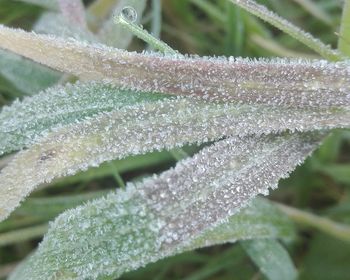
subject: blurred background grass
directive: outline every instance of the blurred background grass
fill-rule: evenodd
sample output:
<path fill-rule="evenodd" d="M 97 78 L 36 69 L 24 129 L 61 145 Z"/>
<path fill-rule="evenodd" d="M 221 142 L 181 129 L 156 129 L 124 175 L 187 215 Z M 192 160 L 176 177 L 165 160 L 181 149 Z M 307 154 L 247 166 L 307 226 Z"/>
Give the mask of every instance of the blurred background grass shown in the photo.
<path fill-rule="evenodd" d="M 160 13 L 150 4 L 145 13 L 143 25 L 147 29 L 160 34 L 161 38 L 173 48 L 185 53 L 209 56 L 280 57 L 318 58 L 315 54 L 293 39 L 234 6 L 226 0 L 162 0 Z M 180 156 L 178 151 L 172 151 L 139 156 L 104 164 L 99 168 L 58 181 L 35 192 L 27 202 L 6 221 L 0 224 L 0 277 L 5 277 L 12 268 L 36 247 L 47 227 L 47 222 L 66 209 L 72 207 L 92 198 L 101 196 L 107 191 L 116 187 L 123 187 L 125 182 L 140 179 L 153 173 L 158 173 L 174 165 Z M 333 132 L 318 151 L 293 173 L 288 179 L 281 181 L 279 189 L 270 193 L 270 199 L 345 224 L 350 224 L 350 130 L 339 130 Z M 203 249 L 169 258 L 123 276 L 122 279 L 256 279 L 265 279 L 252 262 L 239 244 L 232 244 Z M 307 225 L 297 225 L 298 234 L 293 242 L 286 244 L 287 248 L 300 272 L 300 279 L 350 279 L 350 244 L 325 234 Z M 259 2 L 334 47 L 337 43 L 337 33 L 341 16 L 342 0 L 260 0 Z M 29 30 L 43 10 L 37 6 L 11 0 L 0 0 L 0 23 Z M 16 98 L 20 98 L 26 95 L 0 74 L 0 106 L 9 104 Z M 142 50 L 147 46 L 135 39 L 129 49 Z M 161 16 L 162 21 L 151 22 L 154 15 Z M 195 151 L 196 147 L 186 147 L 185 150 L 190 153 Z M 88 6 L 91 1 L 85 1 Z"/>

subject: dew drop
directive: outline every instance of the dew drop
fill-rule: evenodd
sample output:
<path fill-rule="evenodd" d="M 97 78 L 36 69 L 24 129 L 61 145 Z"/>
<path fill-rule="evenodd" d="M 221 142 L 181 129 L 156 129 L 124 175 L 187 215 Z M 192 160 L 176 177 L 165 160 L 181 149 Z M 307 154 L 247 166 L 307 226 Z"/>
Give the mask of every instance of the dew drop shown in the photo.
<path fill-rule="evenodd" d="M 136 22 L 137 18 L 137 14 L 136 10 L 132 7 L 131 6 L 127 6 L 122 9 L 120 14 L 123 18 L 129 22 L 133 23 Z"/>

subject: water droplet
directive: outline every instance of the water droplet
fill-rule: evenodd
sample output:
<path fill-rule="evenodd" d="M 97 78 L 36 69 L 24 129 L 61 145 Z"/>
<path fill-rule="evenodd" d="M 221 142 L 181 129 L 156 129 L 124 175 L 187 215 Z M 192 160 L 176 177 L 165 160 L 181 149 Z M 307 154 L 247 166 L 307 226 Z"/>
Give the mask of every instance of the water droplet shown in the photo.
<path fill-rule="evenodd" d="M 136 22 L 137 18 L 137 14 L 136 10 L 133 7 L 129 6 L 125 6 L 121 11 L 121 13 L 120 13 L 123 18 L 129 22 L 133 23 Z"/>

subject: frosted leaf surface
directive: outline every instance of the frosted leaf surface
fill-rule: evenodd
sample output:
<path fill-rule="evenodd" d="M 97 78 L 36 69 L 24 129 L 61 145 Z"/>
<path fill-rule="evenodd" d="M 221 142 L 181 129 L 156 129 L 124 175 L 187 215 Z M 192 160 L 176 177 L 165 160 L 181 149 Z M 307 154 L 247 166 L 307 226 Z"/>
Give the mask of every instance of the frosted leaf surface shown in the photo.
<path fill-rule="evenodd" d="M 309 155 L 313 149 L 317 147 L 322 136 L 313 134 L 239 138 L 228 138 L 204 149 L 192 158 L 180 162 L 172 169 L 136 184 L 128 184 L 126 190 L 120 190 L 103 198 L 66 212 L 57 218 L 35 254 L 14 275 L 12 279 L 49 279 L 53 276 L 74 279 L 102 279 L 107 276 L 112 278 L 156 260 L 193 248 L 211 245 L 210 240 L 203 236 L 216 226 L 229 221 L 233 221 L 229 218 L 260 193 L 266 194 L 268 188 L 277 186 L 279 178 L 284 177 Z M 229 239 L 220 241 L 224 242 L 244 238 L 244 236 L 229 236 L 222 234 Z M 254 232 L 256 222 L 247 221 L 245 226 Z M 219 243 L 218 238 L 213 238 L 213 243 Z M 237 227 L 232 233 L 240 233 Z M 239 225 L 234 221 L 233 227 Z"/>
<path fill-rule="evenodd" d="M 32 95 L 55 84 L 60 77 L 59 73 L 36 63 L 7 51 L 0 50 L 0 74 L 13 84 L 16 88 L 29 95 Z"/>
<path fill-rule="evenodd" d="M 0 47 L 7 49 L 64 72 L 68 72 L 85 80 L 107 81 L 117 85 L 133 89 L 179 95 L 195 96 L 205 100 L 216 101 L 235 102 L 249 104 L 259 104 L 282 105 L 297 107 L 315 107 L 350 106 L 350 66 L 348 61 L 335 63 L 322 61 L 286 60 L 252 60 L 246 59 L 204 58 L 180 56 L 162 56 L 158 54 L 144 54 L 132 53 L 99 45 L 91 45 L 73 40 L 64 40 L 50 36 L 40 35 L 0 26 Z"/>
<path fill-rule="evenodd" d="M 156 101 L 160 96 L 143 93 L 130 94 L 126 91 L 119 91 L 106 85 L 102 86 L 96 84 L 82 85 L 78 84 L 50 89 L 51 94 L 41 94 L 5 108 L 0 115 L 3 149 L 11 150 L 34 143 L 34 139 L 55 127 L 62 126 L 40 139 L 27 150 L 19 153 L 0 174 L 1 209 L 7 214 L 30 192 L 39 184 L 49 182 L 54 178 L 74 174 L 91 166 L 98 166 L 102 162 L 137 154 L 141 154 L 155 150 L 168 149 L 190 143 L 200 143 L 217 140 L 225 136 L 256 134 L 263 134 L 282 131 L 287 129 L 304 131 L 344 126 L 349 126 L 349 111 L 339 110 L 337 114 L 332 111 L 322 110 L 314 111 L 278 108 L 272 112 L 271 107 L 240 106 L 221 104 L 209 104 L 185 98 L 168 99 Z M 102 111 L 113 111 L 90 118 Z M 23 170 L 20 176 L 17 170 Z"/>
<path fill-rule="evenodd" d="M 112 85 L 91 82 L 86 84 L 78 82 L 74 85 L 70 84 L 63 86 L 57 86 L 41 92 L 32 97 L 24 98 L 23 101 L 16 101 L 10 106 L 3 107 L 0 116 L 0 154 L 21 149 L 33 143 L 34 139 L 45 134 L 47 132 L 58 126 L 64 126 L 72 123 L 76 123 L 88 117 L 92 117 L 102 112 L 114 111 L 124 106 L 129 106 L 144 102 L 150 102 L 168 98 L 170 96 L 141 92 L 143 93 L 119 89 Z"/>
<path fill-rule="evenodd" d="M 126 49 L 129 45 L 133 37 L 133 35 L 130 31 L 119 25 L 116 25 L 114 21 L 114 16 L 119 14 L 124 11 L 126 17 L 132 20 L 133 23 L 139 24 L 142 18 L 143 11 L 145 10 L 147 0 L 119 0 L 115 6 L 109 18 L 103 25 L 99 31 L 98 35 L 102 42 L 110 46 L 122 49 Z M 129 7 L 131 9 L 125 9 Z"/>
<path fill-rule="evenodd" d="M 174 148 L 189 143 L 201 143 L 218 140 L 226 136 L 243 136 L 251 134 L 259 135 L 286 130 L 304 131 L 344 126 L 349 126 L 349 111 L 341 110 L 336 114 L 331 110 L 313 111 L 292 109 L 286 114 L 288 110 L 280 107 L 272 112 L 271 107 L 242 105 L 238 106 L 230 104 L 208 103 L 186 98 L 174 98 L 150 102 L 149 95 L 155 101 L 159 96 L 141 93 L 129 95 L 127 91 L 116 91 L 106 86 L 101 87 L 93 84 L 79 87 L 79 83 L 77 86 L 69 86 L 57 91 L 52 89 L 52 95 L 44 94 L 28 99 L 4 109 L 0 115 L 2 139 L 5 148 L 9 150 L 34 143 L 28 150 L 21 151 L 0 173 L 0 199 L 1 219 L 5 218 L 19 203 L 27 195 L 39 184 L 50 182 L 52 179 L 67 175 L 72 175 L 91 166 L 97 166 L 106 161 L 123 158 L 129 155 L 143 154 L 151 151 Z M 101 97 L 95 94 L 98 88 L 102 98 L 92 104 L 91 100 Z M 92 118 L 99 110 L 114 110 L 102 113 Z M 57 125 L 53 132 L 45 133 Z M 76 123 L 75 118 L 84 120 Z M 53 107 L 52 100 L 56 100 Z M 45 134 L 36 141 L 32 141 Z M 108 97 L 115 93 L 114 97 Z"/>
<path fill-rule="evenodd" d="M 268 201 L 260 198 L 253 201 L 239 212 L 232 216 L 223 224 L 204 233 L 183 250 L 192 250 L 192 249 L 241 240 L 257 239 L 262 238 L 280 238 L 288 240 L 292 238 L 294 233 L 294 226 L 288 218 Z M 112 263 L 115 267 L 110 268 L 109 273 L 117 276 L 133 269 L 130 263 L 120 263 L 116 258 L 121 251 L 113 252 L 107 251 L 105 245 L 100 252 L 105 254 L 102 259 L 93 258 L 92 263 L 102 271 L 95 271 L 93 277 L 97 278 L 104 274 L 103 271 L 105 268 L 103 263 Z M 33 258 L 21 265 L 17 266 L 16 270 L 11 276 L 10 280 L 31 279 L 25 277 L 37 273 L 31 270 L 36 270 L 40 260 L 36 256 L 40 254 L 40 250 Z M 107 224 L 103 224 L 100 234 L 104 235 L 103 240 L 107 240 L 116 247 L 121 237 L 117 227 L 124 227 L 117 221 L 113 220 L 113 225 L 109 225 L 111 230 L 105 231 L 108 226 Z M 49 266 L 61 267 L 66 265 L 73 258 L 71 256 L 64 260 L 59 255 Z M 92 244 L 92 249 L 97 250 L 101 242 L 90 239 L 91 234 L 87 236 L 82 237 Z M 51 239 L 56 238 L 56 232 L 61 230 L 57 228 L 52 230 L 50 234 L 46 239 Z M 99 203 L 97 201 L 89 203 L 84 209 L 78 210 L 84 212 L 94 204 Z M 112 217 L 114 208 L 109 204 L 107 215 Z M 155 256 L 150 256 L 154 259 L 161 258 L 162 252 L 156 252 Z M 70 210 L 70 216 L 76 218 L 77 210 Z M 65 239 L 64 246 L 71 248 L 72 244 Z M 75 224 L 71 227 L 76 229 L 74 234 L 79 235 Z M 49 248 L 44 248 L 47 254 L 49 254 Z M 97 220 L 99 215 L 104 215 L 100 212 L 95 217 Z M 97 228 L 101 224 L 96 224 L 96 231 L 101 230 Z M 62 277 L 64 273 L 54 273 Z M 144 260 L 143 265 L 151 261 Z M 45 247 L 51 243 L 47 240 Z M 114 199 L 116 198 L 108 195 L 108 198 Z M 72 252 L 66 251 L 65 256 Z M 28 267 L 33 263 L 34 267 Z M 78 247 L 83 246 L 79 243 Z M 87 218 L 85 214 L 83 218 Z M 62 253 L 63 248 L 60 247 Z M 86 246 L 83 250 L 87 250 Z M 102 244 L 106 242 L 101 241 Z M 28 268 L 30 272 L 28 275 Z M 147 253 L 145 252 L 142 257 Z"/>
<path fill-rule="evenodd" d="M 181 135 L 187 134 L 187 138 L 179 138 L 165 146 L 166 140 L 160 143 L 159 149 L 176 145 L 183 145 L 184 141 L 189 143 L 206 141 L 206 139 L 215 140 L 228 135 L 240 135 L 269 133 L 287 130 L 296 131 L 307 131 L 340 127 L 350 127 L 350 111 L 348 107 L 320 109 L 314 108 L 306 108 L 302 109 L 267 105 L 245 105 L 209 103 L 191 99 L 179 99 L 174 97 L 154 93 L 138 92 L 120 89 L 112 85 L 91 82 L 85 84 L 80 82 L 73 85 L 57 86 L 25 99 L 21 102 L 17 101 L 8 107 L 4 107 L 0 114 L 0 154 L 24 148 L 33 143 L 35 139 L 46 134 L 54 128 L 76 123 L 74 131 L 80 131 L 83 124 L 77 124 L 89 117 L 86 122 L 97 130 L 103 119 L 105 129 L 116 131 L 120 131 L 119 120 L 132 130 L 135 126 L 134 121 L 138 122 L 140 126 L 148 124 L 154 128 L 153 137 L 158 137 L 154 134 L 159 132 L 159 137 L 170 138 L 182 129 Z M 112 112 L 103 118 L 90 119 L 103 112 Z M 124 128 L 123 136 L 132 138 L 132 132 Z M 142 106 L 138 103 L 150 103 L 158 100 L 164 100 L 153 105 Z M 125 106 L 129 106 L 127 110 L 112 113 Z M 191 139 L 189 129 L 192 124 L 194 128 Z M 125 142 L 123 138 L 119 138 L 115 141 Z M 106 123 L 106 118 L 111 118 Z M 149 133 L 144 129 L 144 134 Z M 161 115 L 163 119 L 158 119 Z"/>

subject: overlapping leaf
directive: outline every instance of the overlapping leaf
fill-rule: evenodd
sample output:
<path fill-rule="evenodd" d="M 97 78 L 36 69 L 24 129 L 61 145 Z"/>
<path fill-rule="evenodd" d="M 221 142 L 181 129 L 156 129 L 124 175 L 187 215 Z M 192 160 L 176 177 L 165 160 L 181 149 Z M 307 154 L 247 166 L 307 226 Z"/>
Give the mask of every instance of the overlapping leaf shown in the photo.
<path fill-rule="evenodd" d="M 268 104 L 305 107 L 311 107 L 348 106 L 350 101 L 349 91 L 350 69 L 348 62 L 329 63 L 324 61 L 309 62 L 305 61 L 267 60 L 225 59 L 203 58 L 179 56 L 166 56 L 132 53 L 99 45 L 89 45 L 73 40 L 65 40 L 43 35 L 38 35 L 1 26 L 0 31 L 0 47 L 7 49 L 59 70 L 73 74 L 85 80 L 91 80 L 106 81 L 132 89 L 180 95 L 196 96 L 206 100 L 214 100 L 234 102 L 243 102 L 247 104 Z"/>
<path fill-rule="evenodd" d="M 143 93 L 134 92 L 127 90 L 122 90 L 111 85 L 106 84 L 88 83 L 89 84 L 76 83 L 78 84 L 53 87 L 34 96 L 23 100 L 14 102 L 11 106 L 2 108 L 0 115 L 0 154 L 22 149 L 32 143 L 37 137 L 41 136 L 56 127 L 60 127 L 81 121 L 88 117 L 92 117 L 102 112 L 116 111 L 122 107 L 134 105 L 139 103 L 156 101 L 167 97 L 160 94 L 143 92 Z"/>
<path fill-rule="evenodd" d="M 55 277 L 66 279 L 112 279 L 125 272 L 134 269 L 163 257 L 196 247 L 212 244 L 202 234 L 209 234 L 207 231 L 227 220 L 258 193 L 265 193 L 270 186 L 276 186 L 280 177 L 284 177 L 318 145 L 321 135 L 300 135 L 296 134 L 277 137 L 250 137 L 241 139 L 233 138 L 226 139 L 206 148 L 192 158 L 180 162 L 174 169 L 135 185 L 129 184 L 127 189 L 67 212 L 59 217 L 52 226 L 36 254 L 18 270 L 13 279 L 49 279 Z M 214 243 L 224 241 L 215 234 Z M 229 241 L 236 238 L 229 236 Z"/>
<path fill-rule="evenodd" d="M 0 74 L 13 84 L 13 85 L 24 93 L 30 95 L 32 95 L 53 85 L 57 82 L 60 76 L 58 72 L 51 70 L 48 68 L 40 65 L 29 60 L 14 54 L 6 51 L 0 50 Z"/>
<path fill-rule="evenodd" d="M 238 135 L 261 134 L 286 130 L 299 131 L 349 126 L 349 62 L 331 63 L 316 61 L 256 60 L 188 57 L 130 53 L 100 45 L 89 44 L 0 27 L 0 47 L 7 49 L 54 68 L 77 76 L 82 79 L 106 82 L 131 89 L 127 91 L 104 84 L 79 84 L 51 90 L 52 98 L 43 98 L 48 92 L 40 94 L 37 98 L 27 99 L 1 111 L 4 153 L 34 144 L 27 150 L 20 152 L 0 174 L 1 216 L 5 217 L 38 184 L 97 165 L 104 161 L 158 149 L 169 148 L 195 142 L 219 141 L 192 158 L 179 163 L 175 168 L 136 185 L 130 184 L 127 189 L 67 212 L 58 218 L 36 254 L 13 275 L 13 279 L 98 279 L 113 277 L 157 259 L 189 249 L 243 237 L 228 235 L 227 222 L 219 231 L 213 230 L 211 236 L 205 236 L 211 228 L 227 220 L 258 193 L 265 193 L 309 154 L 323 137 L 318 134 L 300 134 L 263 137 L 259 136 L 233 137 Z M 133 92 L 137 90 L 200 98 L 168 98 L 158 95 Z M 338 54 L 328 49 L 325 54 L 338 58 Z M 16 109 L 24 111 L 20 117 L 13 117 Z M 103 97 L 100 101 L 95 93 L 99 91 Z M 33 104 L 33 110 L 26 109 Z"/>
<path fill-rule="evenodd" d="M 270 280 L 277 280 L 282 279 L 289 280 L 293 280 L 297 279 L 297 271 L 288 253 L 278 241 L 269 239 L 262 239 L 258 240 L 253 240 L 245 241 L 241 242 L 241 243 L 251 258 L 256 264 L 264 275 Z"/>
<path fill-rule="evenodd" d="M 85 85 L 81 84 L 57 88 L 15 104 L 11 107 L 5 108 L 0 115 L 3 152 L 19 149 L 34 143 L 29 149 L 19 153 L 0 173 L 0 205 L 2 219 L 6 217 L 19 203 L 27 195 L 37 186 L 62 176 L 74 174 L 91 166 L 97 166 L 105 161 L 157 150 L 174 148 L 189 143 L 200 143 L 217 140 L 226 136 L 245 136 L 253 133 L 260 134 L 290 130 L 309 131 L 315 129 L 322 129 L 349 125 L 349 110 L 304 110 L 279 107 L 224 104 L 212 104 L 187 98 L 166 98 L 160 94 L 133 93 L 106 85 L 92 84 Z M 98 113 L 112 111 L 90 118 Z M 43 137 L 35 142 L 39 136 Z M 20 175 L 16 170 L 21 170 Z M 54 128 L 53 132 L 47 133 Z"/>

